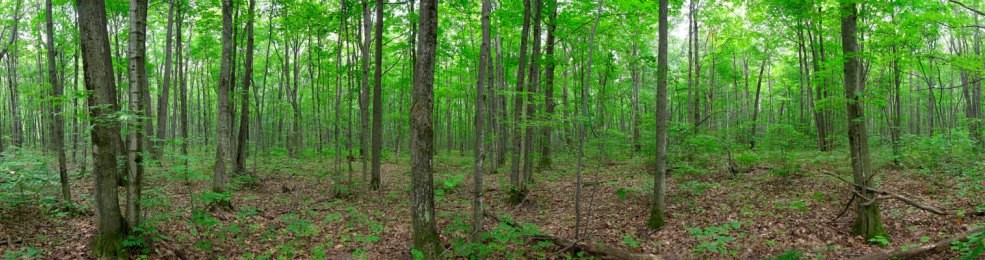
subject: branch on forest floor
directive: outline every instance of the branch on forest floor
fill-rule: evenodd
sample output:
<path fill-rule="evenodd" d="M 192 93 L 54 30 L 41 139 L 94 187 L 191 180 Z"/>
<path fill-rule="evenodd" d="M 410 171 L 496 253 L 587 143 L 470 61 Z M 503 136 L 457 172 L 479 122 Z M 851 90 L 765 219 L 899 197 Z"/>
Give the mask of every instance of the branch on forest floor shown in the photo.
<path fill-rule="evenodd" d="M 971 235 L 985 231 L 983 228 L 980 228 L 965 232 L 937 242 L 913 248 L 906 249 L 902 248 L 895 250 L 882 252 L 855 258 L 857 260 L 875 260 L 898 259 L 910 259 L 930 252 L 942 248 L 948 248 L 955 241 L 967 241 Z"/>
<path fill-rule="evenodd" d="M 526 237 L 534 241 L 547 241 L 563 248 L 562 251 L 573 250 L 584 252 L 590 255 L 598 256 L 602 259 L 666 259 L 657 255 L 642 253 L 635 253 L 617 248 L 594 243 L 584 243 L 580 241 L 573 241 L 547 234 L 533 235 Z M 488 211 L 484 211 L 483 215 L 500 223 L 504 223 L 513 228 L 520 228 L 521 225 L 515 221 L 509 220 L 502 220 Z"/>
<path fill-rule="evenodd" d="M 961 215 L 958 210 L 949 210 L 939 207 L 922 203 L 910 198 L 895 193 L 877 189 L 857 184 L 833 173 L 825 171 L 821 171 L 822 174 L 834 177 L 841 181 L 852 185 L 857 188 L 862 189 L 877 194 L 878 196 L 863 203 L 870 204 L 876 200 L 895 199 L 917 208 L 937 215 Z M 985 210 L 974 210 L 970 211 L 965 211 L 962 215 L 985 216 Z M 852 191 L 854 192 L 853 196 L 864 197 L 856 191 Z"/>

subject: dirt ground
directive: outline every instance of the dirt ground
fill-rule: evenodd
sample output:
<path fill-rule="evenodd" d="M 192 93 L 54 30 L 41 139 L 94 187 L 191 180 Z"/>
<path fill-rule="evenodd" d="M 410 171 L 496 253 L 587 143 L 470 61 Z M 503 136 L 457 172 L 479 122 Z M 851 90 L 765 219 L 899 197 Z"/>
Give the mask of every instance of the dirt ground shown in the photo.
<path fill-rule="evenodd" d="M 845 184 L 818 173 L 822 170 L 806 163 L 800 171 L 784 177 L 769 173 L 767 167 L 751 169 L 735 176 L 720 170 L 701 175 L 678 175 L 669 179 L 667 227 L 655 232 L 646 228 L 652 181 L 647 164 L 629 160 L 597 166 L 590 163 L 583 174 L 585 185 L 582 192 L 582 241 L 628 250 L 681 258 L 718 259 L 763 259 L 795 250 L 808 259 L 842 259 L 939 240 L 961 232 L 983 219 L 937 216 L 893 200 L 881 201 L 882 213 L 891 244 L 880 247 L 848 233 L 855 212 L 850 208 L 841 218 L 836 217 L 850 197 Z M 333 160 L 306 159 L 301 161 L 281 160 L 262 162 L 257 170 L 260 181 L 256 187 L 242 187 L 232 195 L 233 211 L 205 211 L 199 194 L 208 188 L 208 181 L 193 179 L 190 186 L 164 173 L 150 174 L 147 183 L 147 219 L 155 224 L 158 239 L 145 255 L 151 259 L 208 259 L 224 257 L 261 258 L 410 259 L 409 167 L 405 164 L 384 164 L 382 191 L 343 190 L 343 176 L 332 177 Z M 485 175 L 485 206 L 491 215 L 510 216 L 517 222 L 534 224 L 543 233 L 565 238 L 574 238 L 575 215 L 574 200 L 574 162 L 560 160 L 554 168 L 535 171 L 535 182 L 526 201 L 517 207 L 507 204 L 507 173 Z M 40 258 L 55 259 L 91 258 L 89 243 L 95 229 L 91 207 L 76 215 L 55 217 L 34 206 L 0 210 L 0 253 L 40 249 Z M 949 208 L 974 208 L 974 201 L 982 201 L 982 193 L 958 195 L 953 178 L 931 176 L 908 171 L 880 169 L 880 189 L 902 192 L 925 202 Z M 453 229 L 460 222 L 469 223 L 471 216 L 471 168 L 467 162 L 436 162 L 437 177 L 463 175 L 463 181 L 437 197 L 438 227 L 444 241 L 466 237 L 465 232 Z M 534 248 L 532 242 L 511 245 L 503 249 L 517 254 L 494 253 L 492 258 L 564 258 L 571 255 L 555 246 Z M 690 229 L 724 225 L 729 227 L 722 235 L 735 240 L 708 244 L 716 238 L 699 239 Z M 91 204 L 91 178 L 74 180 L 75 198 Z M 926 259 L 947 259 L 958 254 L 946 249 L 930 255 Z M 496 220 L 485 218 L 486 231 L 497 227 Z M 360 179 L 357 161 L 354 179 Z"/>

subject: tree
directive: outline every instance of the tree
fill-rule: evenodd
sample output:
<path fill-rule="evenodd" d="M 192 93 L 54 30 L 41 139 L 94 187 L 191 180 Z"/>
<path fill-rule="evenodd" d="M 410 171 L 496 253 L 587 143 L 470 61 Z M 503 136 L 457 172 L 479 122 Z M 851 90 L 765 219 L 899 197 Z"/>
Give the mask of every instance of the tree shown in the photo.
<path fill-rule="evenodd" d="M 222 50 L 220 74 L 220 80 L 218 90 L 218 107 L 217 116 L 218 120 L 216 128 L 218 135 L 216 147 L 216 154 L 212 190 L 215 192 L 224 192 L 227 179 L 226 165 L 229 161 L 230 151 L 229 143 L 230 141 L 231 119 L 229 95 L 232 83 L 231 64 L 233 44 L 232 33 L 232 0 L 222 0 Z"/>
<path fill-rule="evenodd" d="M 557 62 L 555 55 L 555 31 L 557 27 L 557 0 L 549 0 L 546 4 L 548 11 L 548 17 L 545 56 L 546 60 L 544 77 L 545 79 L 544 87 L 545 103 L 545 119 L 548 123 L 543 128 L 542 145 L 540 166 L 544 168 L 551 168 L 552 164 L 551 156 L 552 132 L 552 121 L 555 109 L 554 98 L 554 89 L 555 69 Z"/>
<path fill-rule="evenodd" d="M 241 99 L 240 124 L 237 137 L 238 137 L 236 153 L 234 163 L 234 173 L 245 173 L 245 164 L 247 149 L 247 142 L 249 138 L 249 111 L 250 89 L 252 81 L 253 71 L 254 25 L 255 15 L 254 16 L 255 0 L 249 0 L 248 19 L 246 27 L 247 39 L 244 66 L 243 80 L 241 92 Z"/>
<path fill-rule="evenodd" d="M 412 232 L 413 248 L 420 251 L 426 259 L 438 259 L 443 249 L 435 223 L 435 217 L 432 161 L 433 153 L 433 125 L 432 118 L 433 96 L 434 70 L 437 40 L 437 0 L 421 0 L 418 25 L 419 31 L 417 42 L 417 60 L 415 64 L 414 85 L 412 98 L 411 119 L 412 212 Z"/>
<path fill-rule="evenodd" d="M 668 0 L 659 0 L 659 6 L 657 68 L 656 127 L 656 155 L 654 179 L 653 196 L 650 214 L 647 222 L 647 226 L 652 229 L 661 229 L 665 224 L 665 216 L 666 206 L 665 201 L 666 189 L 667 155 L 667 131 L 669 118 L 667 85 L 668 77 L 668 31 L 669 26 L 668 21 Z"/>
<path fill-rule="evenodd" d="M 47 51 L 48 73 L 48 78 L 53 90 L 52 94 L 54 111 L 52 118 L 51 137 L 53 141 L 51 150 L 55 152 L 57 157 L 59 178 L 61 184 L 62 200 L 68 203 L 72 203 L 72 198 L 68 176 L 67 165 L 67 160 L 65 152 L 64 137 L 63 94 L 64 90 L 58 75 L 56 65 L 56 50 L 54 46 L 55 39 L 53 25 L 53 13 L 51 0 L 45 0 L 46 17 L 45 26 L 47 37 L 46 47 Z"/>
<path fill-rule="evenodd" d="M 90 124 L 92 125 L 92 152 L 95 181 L 94 194 L 96 217 L 96 234 L 93 239 L 93 249 L 98 254 L 106 256 L 115 256 L 122 252 L 122 241 L 125 237 L 124 228 L 125 224 L 119 209 L 119 201 L 117 195 L 117 157 L 120 145 L 120 128 L 114 115 L 118 109 L 116 88 L 112 66 L 107 26 L 105 0 L 78 0 L 77 11 L 80 35 L 85 36 L 80 39 L 86 90 L 92 93 L 89 97 Z"/>
<path fill-rule="evenodd" d="M 175 0 L 169 0 L 164 54 L 165 52 L 165 57 L 162 84 L 160 88 L 160 94 L 158 97 L 157 122 L 156 138 L 153 150 L 155 159 L 163 160 L 164 141 L 167 137 L 167 125 L 169 98 L 172 75 L 172 54 L 173 20 Z"/>
<path fill-rule="evenodd" d="M 857 7 L 855 2 L 851 0 L 840 0 L 841 14 L 841 27 L 842 49 L 844 57 L 844 82 L 848 120 L 848 130 L 852 170 L 856 193 L 860 197 L 856 199 L 856 206 L 857 215 L 852 230 L 854 234 L 863 236 L 867 239 L 886 235 L 881 218 L 876 194 L 869 189 L 872 174 L 870 161 L 862 94 L 864 87 L 860 85 L 859 73 L 861 68 L 858 53 L 858 45 L 856 37 L 857 19 Z"/>
<path fill-rule="evenodd" d="M 382 102 L 382 72 L 383 40 L 382 42 L 384 23 L 383 25 L 384 4 L 383 0 L 376 0 L 375 46 L 375 73 L 373 95 L 373 109 L 372 148 L 371 177 L 370 188 L 373 190 L 379 190 L 381 185 L 380 180 L 382 144 L 382 109 L 383 111 Z"/>
<path fill-rule="evenodd" d="M 18 50 L 17 46 L 18 26 L 20 22 L 21 12 L 21 0 L 17 0 L 15 4 L 11 34 L 10 39 L 0 54 L 0 58 L 6 56 L 7 72 L 8 102 L 11 121 L 11 145 L 15 147 L 22 147 L 24 135 L 23 133 L 23 126 L 21 118 L 18 83 L 17 66 L 18 68 Z"/>
<path fill-rule="evenodd" d="M 511 190 L 510 201 L 514 204 L 520 204 L 526 196 L 527 192 L 526 187 L 526 181 L 522 179 L 523 174 L 521 164 L 522 154 L 524 150 L 523 131 L 521 124 L 523 117 L 523 98 L 525 82 L 524 74 L 526 65 L 526 58 L 528 37 L 530 28 L 531 4 L 531 0 L 524 0 L 524 11 L 519 54 L 519 62 L 516 77 L 517 78 L 516 87 L 513 132 L 513 145 L 514 147 L 511 162 L 510 188 Z"/>
<path fill-rule="evenodd" d="M 130 110 L 135 116 L 129 128 L 129 149 L 128 154 L 129 164 L 126 206 L 127 223 L 130 230 L 136 229 L 141 224 L 141 193 L 144 170 L 143 151 L 144 132 L 141 123 L 143 117 L 149 115 L 144 115 L 145 105 L 142 101 L 142 97 L 148 89 L 148 82 L 146 70 L 146 35 L 148 4 L 147 0 L 131 0 L 129 12 L 130 20 L 130 32 L 128 51 L 128 66 L 130 90 Z"/>
<path fill-rule="evenodd" d="M 485 91 L 490 81 L 489 73 L 490 47 L 490 23 L 489 18 L 491 10 L 491 5 L 490 0 L 483 0 L 481 8 L 481 27 L 482 33 L 476 90 L 476 98 L 474 124 L 476 133 L 475 136 L 475 146 L 473 182 L 473 212 L 472 233 L 470 238 L 472 242 L 479 242 L 481 238 L 483 211 L 482 201 L 483 193 L 483 182 L 484 162 L 486 149 L 485 140 L 485 112 L 486 96 Z"/>

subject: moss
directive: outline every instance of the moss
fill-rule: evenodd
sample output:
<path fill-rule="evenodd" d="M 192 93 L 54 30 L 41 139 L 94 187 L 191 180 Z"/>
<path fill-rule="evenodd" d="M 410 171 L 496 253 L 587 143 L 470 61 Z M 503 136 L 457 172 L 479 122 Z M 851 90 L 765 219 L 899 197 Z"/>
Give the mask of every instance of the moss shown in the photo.
<path fill-rule="evenodd" d="M 863 206 L 858 209 L 859 211 L 852 229 L 852 234 L 864 236 L 866 240 L 879 236 L 888 236 L 883 226 L 880 214 L 880 207 L 875 203 L 871 204 L 873 205 Z"/>
<path fill-rule="evenodd" d="M 115 257 L 120 258 L 126 258 L 125 251 L 122 245 L 124 235 L 120 233 L 112 233 L 110 234 L 97 234 L 93 239 L 93 253 L 104 258 L 111 258 Z"/>
<path fill-rule="evenodd" d="M 662 228 L 665 224 L 664 213 L 662 208 L 656 207 L 651 207 L 650 216 L 647 222 L 647 226 L 651 229 L 657 230 Z"/>

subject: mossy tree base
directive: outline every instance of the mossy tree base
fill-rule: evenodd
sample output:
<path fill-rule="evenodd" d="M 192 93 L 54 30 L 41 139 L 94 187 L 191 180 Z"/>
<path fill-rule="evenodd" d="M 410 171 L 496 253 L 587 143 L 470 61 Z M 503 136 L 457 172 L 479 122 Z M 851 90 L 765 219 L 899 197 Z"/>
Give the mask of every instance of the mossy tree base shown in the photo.
<path fill-rule="evenodd" d="M 867 240 L 880 236 L 886 237 L 887 236 L 880 214 L 880 208 L 877 203 L 872 203 L 871 205 L 865 206 L 859 206 L 856 218 L 852 228 L 852 234 L 862 236 Z"/>
<path fill-rule="evenodd" d="M 656 207 L 652 207 L 650 211 L 650 215 L 647 223 L 647 227 L 651 229 L 656 230 L 662 229 L 665 225 L 665 218 L 664 213 L 662 208 Z"/>

